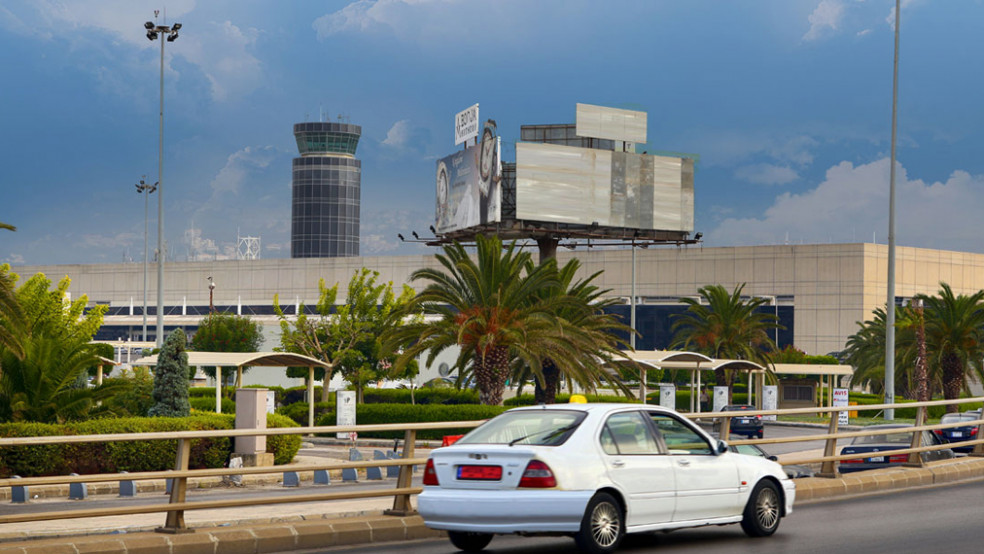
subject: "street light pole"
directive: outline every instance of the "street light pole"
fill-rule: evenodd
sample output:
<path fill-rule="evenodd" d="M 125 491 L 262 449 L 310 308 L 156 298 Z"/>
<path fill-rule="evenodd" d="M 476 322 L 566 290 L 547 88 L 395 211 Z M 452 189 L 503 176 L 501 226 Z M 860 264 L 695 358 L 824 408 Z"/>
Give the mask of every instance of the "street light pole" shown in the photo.
<path fill-rule="evenodd" d="M 886 403 L 891 404 L 895 401 L 895 268 L 896 263 L 895 240 L 895 179 L 897 119 L 898 71 L 900 19 L 900 0 L 896 0 L 895 13 L 895 40 L 893 82 L 890 169 L 890 183 L 888 249 L 888 267 L 887 286 L 885 363 L 884 394 Z M 894 409 L 884 409 L 884 420 L 894 420 Z"/>
<path fill-rule="evenodd" d="M 158 225 L 157 266 L 158 272 L 157 295 L 157 309 L 156 318 L 157 324 L 156 343 L 159 349 L 162 345 L 164 332 L 163 319 L 163 305 L 164 271 L 165 258 L 163 246 L 163 201 L 162 197 L 163 185 L 163 144 L 164 122 L 164 43 L 176 40 L 181 24 L 176 22 L 173 26 L 157 25 L 149 21 L 144 24 L 149 40 L 161 39 L 160 67 L 160 100 L 159 123 L 159 151 L 158 200 Z M 155 9 L 155 18 L 159 14 Z"/>
<path fill-rule="evenodd" d="M 146 184 L 143 177 L 136 186 L 137 192 L 145 196 L 145 228 L 144 261 L 143 284 L 143 309 L 142 313 L 143 317 L 142 341 L 147 342 L 147 295 L 148 265 L 149 255 L 148 251 L 149 247 L 148 240 L 149 226 L 148 222 L 149 218 L 148 208 L 149 194 L 155 192 L 157 187 L 157 182 L 152 185 Z"/>

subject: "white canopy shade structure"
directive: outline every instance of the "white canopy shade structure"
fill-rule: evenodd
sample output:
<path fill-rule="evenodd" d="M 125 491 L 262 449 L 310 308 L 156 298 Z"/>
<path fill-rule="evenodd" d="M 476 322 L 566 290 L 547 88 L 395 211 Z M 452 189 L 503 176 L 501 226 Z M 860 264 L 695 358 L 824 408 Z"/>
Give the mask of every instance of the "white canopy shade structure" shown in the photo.
<path fill-rule="evenodd" d="M 310 427 L 314 425 L 314 367 L 320 367 L 330 370 L 330 365 L 315 358 L 300 354 L 280 352 L 252 352 L 240 353 L 187 351 L 188 365 L 193 367 L 210 366 L 216 366 L 216 413 L 221 413 L 221 367 L 237 367 L 237 374 L 245 366 L 300 367 L 309 367 L 309 372 L 307 382 L 309 407 L 308 422 Z M 158 355 L 151 355 L 136 360 L 132 365 L 141 366 L 156 366 L 158 362 Z"/>
<path fill-rule="evenodd" d="M 102 384 L 103 380 L 103 368 L 105 365 L 116 366 L 121 365 L 121 363 L 101 356 L 96 356 L 98 361 L 96 378 L 95 379 L 95 383 L 97 386 Z"/>
<path fill-rule="evenodd" d="M 634 361 L 640 365 L 640 397 L 643 403 L 647 402 L 646 374 L 648 366 L 657 369 L 680 369 L 693 371 L 697 369 L 702 369 L 700 365 L 715 362 L 712 358 L 699 353 L 687 351 L 672 351 L 660 350 L 648 351 L 639 350 L 632 352 L 626 352 L 624 357 L 614 359 L 617 361 Z"/>

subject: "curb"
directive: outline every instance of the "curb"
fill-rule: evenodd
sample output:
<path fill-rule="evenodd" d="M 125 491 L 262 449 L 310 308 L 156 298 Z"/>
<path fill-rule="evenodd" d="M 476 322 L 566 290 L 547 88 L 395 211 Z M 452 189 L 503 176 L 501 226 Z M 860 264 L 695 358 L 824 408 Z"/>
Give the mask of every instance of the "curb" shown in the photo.
<path fill-rule="evenodd" d="M 301 521 L 261 525 L 199 528 L 188 534 L 166 534 L 151 532 L 130 533 L 123 535 L 95 535 L 76 537 L 69 539 L 40 539 L 0 545 L 0 554 L 46 554 L 99 552 L 104 553 L 164 552 L 174 554 L 266 553 L 316 549 L 331 547 L 443 537 L 445 532 L 427 529 L 419 516 L 399 517 L 378 515 L 314 521 Z"/>

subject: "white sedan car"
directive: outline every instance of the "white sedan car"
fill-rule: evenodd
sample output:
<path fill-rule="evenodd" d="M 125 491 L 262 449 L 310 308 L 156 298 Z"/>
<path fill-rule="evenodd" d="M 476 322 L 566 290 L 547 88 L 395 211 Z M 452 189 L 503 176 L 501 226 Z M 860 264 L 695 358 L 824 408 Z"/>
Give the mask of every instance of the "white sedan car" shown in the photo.
<path fill-rule="evenodd" d="M 625 534 L 739 522 L 749 536 L 768 536 L 775 532 L 782 517 L 791 513 L 796 489 L 779 464 L 769 460 L 730 452 L 726 443 L 715 439 L 671 409 L 637 404 L 566 404 L 512 409 L 478 427 L 451 446 L 433 450 L 424 471 L 424 490 L 418 498 L 418 509 L 428 527 L 447 531 L 453 545 L 465 551 L 476 552 L 485 548 L 495 534 L 571 534 L 582 552 L 607 553 L 616 550 Z"/>

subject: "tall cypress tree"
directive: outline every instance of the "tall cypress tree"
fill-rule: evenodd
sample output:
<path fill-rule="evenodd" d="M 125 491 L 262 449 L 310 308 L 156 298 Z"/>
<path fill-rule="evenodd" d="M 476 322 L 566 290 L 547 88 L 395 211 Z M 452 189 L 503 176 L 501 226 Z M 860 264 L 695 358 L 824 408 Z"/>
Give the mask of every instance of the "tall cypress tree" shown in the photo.
<path fill-rule="evenodd" d="M 154 378 L 153 396 L 155 403 L 147 414 L 152 417 L 184 417 L 190 414 L 188 370 L 188 362 L 186 349 L 186 336 L 182 330 L 176 329 L 165 341 L 158 358 L 158 363 Z"/>

